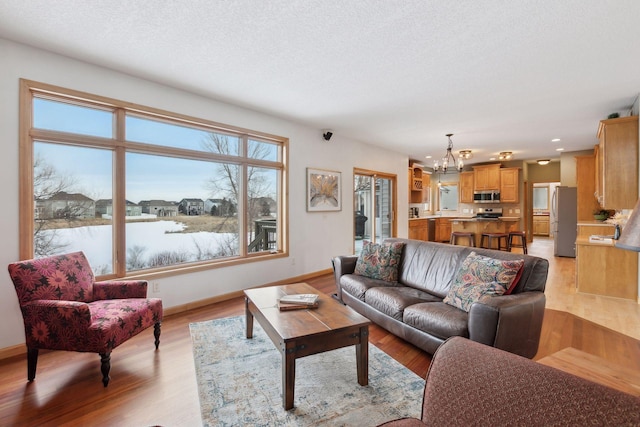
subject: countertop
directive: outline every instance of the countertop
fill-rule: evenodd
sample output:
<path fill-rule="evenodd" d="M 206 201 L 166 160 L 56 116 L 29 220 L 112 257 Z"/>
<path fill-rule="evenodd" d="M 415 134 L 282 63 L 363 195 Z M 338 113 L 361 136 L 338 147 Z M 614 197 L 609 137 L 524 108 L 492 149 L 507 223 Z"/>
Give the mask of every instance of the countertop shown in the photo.
<path fill-rule="evenodd" d="M 446 215 L 442 216 L 438 215 L 425 215 L 427 216 L 409 218 L 409 221 L 417 220 L 430 219 L 435 219 L 444 218 L 449 219 L 453 221 L 499 221 L 497 220 L 506 221 L 518 221 L 521 219 L 520 217 L 504 216 L 497 218 L 476 218 L 474 214 L 473 216 L 463 214 L 461 215 Z"/>
<path fill-rule="evenodd" d="M 506 217 L 502 216 L 504 217 L 494 218 L 474 218 L 476 217 L 470 218 L 453 218 L 454 221 L 467 222 L 472 222 L 493 221 L 519 221 L 521 217 Z"/>
<path fill-rule="evenodd" d="M 600 226 L 611 227 L 615 227 L 615 224 L 596 220 L 588 220 L 586 221 L 580 221 L 576 224 L 579 226 Z"/>

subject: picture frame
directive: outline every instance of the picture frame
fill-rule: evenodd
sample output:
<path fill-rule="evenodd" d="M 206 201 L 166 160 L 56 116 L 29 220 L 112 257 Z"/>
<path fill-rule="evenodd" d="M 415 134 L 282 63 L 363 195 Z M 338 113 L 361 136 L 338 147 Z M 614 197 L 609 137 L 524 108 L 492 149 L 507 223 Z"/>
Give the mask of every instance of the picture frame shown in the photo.
<path fill-rule="evenodd" d="M 336 171 L 312 168 L 307 168 L 307 212 L 334 211 L 341 211 L 342 207 L 341 198 L 342 198 L 341 183 L 341 172 Z"/>

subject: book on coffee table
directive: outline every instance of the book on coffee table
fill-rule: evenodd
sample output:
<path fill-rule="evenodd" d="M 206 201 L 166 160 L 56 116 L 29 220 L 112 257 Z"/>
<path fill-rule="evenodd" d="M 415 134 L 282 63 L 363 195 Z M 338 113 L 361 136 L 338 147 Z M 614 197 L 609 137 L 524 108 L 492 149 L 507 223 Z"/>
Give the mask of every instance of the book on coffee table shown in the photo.
<path fill-rule="evenodd" d="M 278 307 L 280 311 L 300 310 L 307 309 L 313 309 L 318 307 L 320 303 L 316 302 L 315 304 L 308 305 L 310 304 L 298 304 L 286 303 L 278 302 Z"/>
<path fill-rule="evenodd" d="M 317 305 L 319 296 L 318 294 L 293 294 L 291 295 L 286 295 L 280 298 L 278 301 L 280 304 L 284 304 L 301 305 L 310 306 Z"/>

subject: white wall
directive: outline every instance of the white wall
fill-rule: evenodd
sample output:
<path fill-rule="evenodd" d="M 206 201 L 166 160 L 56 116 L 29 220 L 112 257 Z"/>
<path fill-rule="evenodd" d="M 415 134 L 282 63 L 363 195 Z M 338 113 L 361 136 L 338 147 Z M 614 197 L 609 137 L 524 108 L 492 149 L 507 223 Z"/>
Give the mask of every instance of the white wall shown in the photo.
<path fill-rule="evenodd" d="M 407 156 L 356 141 L 343 138 L 336 131 L 330 143 L 323 140 L 320 131 L 279 118 L 217 101 L 110 70 L 5 40 L 0 38 L 0 95 L 0 142 L 3 154 L 0 161 L 1 198 L 4 202 L 0 233 L 3 243 L 0 247 L 0 266 L 18 260 L 18 216 L 18 130 L 19 79 L 24 78 L 211 120 L 218 122 L 283 136 L 290 138 L 289 173 L 289 227 L 290 257 L 264 262 L 224 268 L 160 279 L 160 293 L 151 295 L 161 297 L 166 308 L 200 300 L 255 286 L 330 268 L 330 259 L 335 255 L 352 253 L 353 237 L 353 167 L 396 174 L 398 178 L 398 211 L 406 214 L 399 216 L 398 235 L 406 238 L 408 198 L 407 175 L 408 160 Z M 321 168 L 342 171 L 342 212 L 307 213 L 305 203 L 306 167 Z M 9 277 L 6 273 L 0 276 L 0 349 L 24 343 L 22 319 L 15 292 Z"/>

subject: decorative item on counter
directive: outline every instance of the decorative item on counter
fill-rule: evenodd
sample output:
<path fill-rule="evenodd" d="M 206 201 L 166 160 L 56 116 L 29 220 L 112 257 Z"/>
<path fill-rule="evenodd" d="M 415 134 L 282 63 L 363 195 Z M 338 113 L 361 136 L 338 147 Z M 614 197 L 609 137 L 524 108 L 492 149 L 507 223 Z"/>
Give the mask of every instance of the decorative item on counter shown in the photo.
<path fill-rule="evenodd" d="M 609 211 L 604 209 L 600 209 L 595 211 L 594 212 L 594 219 L 600 221 L 604 221 L 608 219 L 609 217 Z"/>
<path fill-rule="evenodd" d="M 611 216 L 603 222 L 613 224 L 619 228 L 619 229 L 620 233 L 625 226 L 629 218 L 630 214 L 630 212 L 626 210 L 621 211 L 623 212 L 617 212 L 612 216 Z"/>
<path fill-rule="evenodd" d="M 616 112 L 614 113 L 609 114 L 607 118 L 610 119 L 618 118 L 619 117 L 619 113 Z"/>
<path fill-rule="evenodd" d="M 621 229 L 620 225 L 616 224 L 615 227 L 614 235 L 613 239 L 616 240 L 620 239 Z"/>

